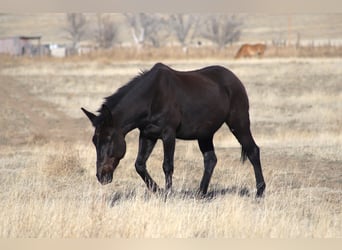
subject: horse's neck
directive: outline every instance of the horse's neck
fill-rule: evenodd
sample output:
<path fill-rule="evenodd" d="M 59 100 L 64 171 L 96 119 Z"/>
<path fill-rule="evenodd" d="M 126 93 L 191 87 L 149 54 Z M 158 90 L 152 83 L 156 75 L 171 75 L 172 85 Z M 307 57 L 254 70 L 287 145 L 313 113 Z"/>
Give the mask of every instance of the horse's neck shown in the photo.
<path fill-rule="evenodd" d="M 140 94 L 133 97 L 133 96 L 128 95 L 122 99 L 118 105 L 114 108 L 112 113 L 114 119 L 119 125 L 124 134 L 126 134 L 140 125 L 143 119 L 147 116 L 148 112 L 148 101 L 146 98 L 142 98 L 142 94 Z"/>

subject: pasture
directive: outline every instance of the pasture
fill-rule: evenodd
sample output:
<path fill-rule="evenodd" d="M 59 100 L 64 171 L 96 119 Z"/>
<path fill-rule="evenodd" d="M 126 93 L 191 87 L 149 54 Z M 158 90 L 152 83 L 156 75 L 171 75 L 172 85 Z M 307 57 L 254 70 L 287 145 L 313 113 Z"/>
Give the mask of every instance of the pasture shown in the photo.
<path fill-rule="evenodd" d="M 126 83 L 142 69 L 148 69 L 156 62 L 97 60 L 2 60 L 0 64 L 0 98 L 1 102 L 0 129 L 0 238 L 32 237 L 37 238 L 119 237 L 128 238 L 204 238 L 208 237 L 261 238 L 321 238 L 342 237 L 342 58 L 267 58 L 262 59 L 226 60 L 168 60 L 163 62 L 178 70 L 189 70 L 215 64 L 222 65 L 230 69 L 239 77 L 246 87 L 250 103 L 251 131 L 261 151 L 261 161 L 267 186 L 264 200 L 255 200 L 255 180 L 252 166 L 248 160 L 242 165 L 240 161 L 240 146 L 227 127 L 223 126 L 215 135 L 214 140 L 218 162 L 213 174 L 206 199 L 197 199 L 194 195 L 203 173 L 203 159 L 196 142 L 177 140 L 173 181 L 173 194 L 166 199 L 148 192 L 142 180 L 135 171 L 134 164 L 138 146 L 138 131 L 134 130 L 126 136 L 127 152 L 114 174 L 113 182 L 105 186 L 100 185 L 95 176 L 96 153 L 91 141 L 93 130 L 89 122 L 80 109 L 84 107 L 94 112 L 100 107 L 104 98 Z M 151 175 L 160 186 L 164 187 L 164 174 L 162 170 L 162 144 L 158 142 L 147 164 Z"/>

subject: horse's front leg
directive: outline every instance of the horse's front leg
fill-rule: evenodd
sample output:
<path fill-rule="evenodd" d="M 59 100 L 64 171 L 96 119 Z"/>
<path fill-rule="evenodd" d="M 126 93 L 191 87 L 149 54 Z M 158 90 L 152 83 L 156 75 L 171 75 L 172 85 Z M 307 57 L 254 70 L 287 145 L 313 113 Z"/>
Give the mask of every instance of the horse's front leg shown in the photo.
<path fill-rule="evenodd" d="M 164 153 L 163 169 L 165 176 L 165 188 L 166 194 L 170 193 L 171 192 L 172 184 L 172 177 L 174 169 L 174 161 L 175 141 L 175 134 L 174 130 L 170 129 L 166 130 L 165 130 L 162 136 L 163 145 Z"/>
<path fill-rule="evenodd" d="M 139 146 L 138 155 L 135 163 L 135 167 L 137 172 L 141 177 L 147 186 L 150 191 L 156 192 L 160 190 L 157 184 L 156 183 L 151 177 L 148 172 L 146 168 L 146 162 L 150 155 L 156 143 L 156 140 L 154 139 L 147 138 L 143 136 L 140 133 L 139 140 Z"/>

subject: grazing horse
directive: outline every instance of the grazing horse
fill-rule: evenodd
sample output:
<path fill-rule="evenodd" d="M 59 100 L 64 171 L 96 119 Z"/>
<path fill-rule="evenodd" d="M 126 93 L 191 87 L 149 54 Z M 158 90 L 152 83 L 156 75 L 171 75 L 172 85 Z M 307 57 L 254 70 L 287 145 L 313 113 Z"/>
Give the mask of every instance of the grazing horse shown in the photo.
<path fill-rule="evenodd" d="M 237 59 L 243 57 L 251 57 L 255 56 L 262 57 L 266 49 L 266 46 L 267 45 L 258 43 L 259 44 L 243 44 L 238 51 L 235 57 L 235 59 Z"/>
<path fill-rule="evenodd" d="M 209 183 L 217 160 L 214 149 L 213 140 L 214 134 L 225 122 L 242 147 L 241 158 L 243 162 L 248 157 L 254 168 L 257 191 L 256 196 L 261 197 L 266 187 L 263 176 L 261 167 L 259 149 L 254 140 L 250 131 L 249 108 L 248 98 L 244 87 L 238 78 L 229 70 L 220 66 L 212 66 L 197 70 L 184 72 L 174 70 L 163 64 L 157 63 L 148 71 L 143 72 L 121 88 L 115 93 L 107 98 L 99 110 L 98 116 L 82 108 L 83 111 L 90 120 L 95 129 L 92 140 L 96 148 L 97 158 L 97 179 L 102 184 L 109 184 L 112 180 L 114 171 L 125 154 L 126 150 L 125 134 L 136 128 L 140 129 L 138 154 L 135 164 L 136 171 L 141 177 L 149 189 L 155 192 L 160 190 L 156 183 L 149 174 L 146 167 L 146 163 L 158 139 L 162 140 L 164 153 L 163 168 L 165 175 L 165 191 L 170 192 L 172 185 L 172 177 L 174 169 L 174 157 L 176 138 L 187 140 L 197 140 L 204 159 L 204 172 L 198 192 L 204 196 L 207 192 Z"/>

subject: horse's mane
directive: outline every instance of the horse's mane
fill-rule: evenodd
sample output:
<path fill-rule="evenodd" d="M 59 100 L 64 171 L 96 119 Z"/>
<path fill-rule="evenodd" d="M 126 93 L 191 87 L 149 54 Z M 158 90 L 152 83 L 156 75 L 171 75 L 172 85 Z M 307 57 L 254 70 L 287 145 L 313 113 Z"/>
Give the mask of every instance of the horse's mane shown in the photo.
<path fill-rule="evenodd" d="M 103 99 L 105 100 L 98 112 L 102 113 L 102 112 L 104 108 L 109 108 L 110 110 L 116 106 L 120 101 L 128 92 L 136 87 L 147 74 L 150 71 L 148 70 L 141 70 L 139 74 L 133 78 L 126 84 L 121 87 L 113 94 Z"/>

